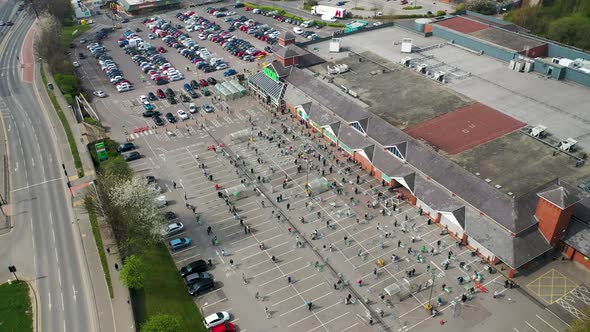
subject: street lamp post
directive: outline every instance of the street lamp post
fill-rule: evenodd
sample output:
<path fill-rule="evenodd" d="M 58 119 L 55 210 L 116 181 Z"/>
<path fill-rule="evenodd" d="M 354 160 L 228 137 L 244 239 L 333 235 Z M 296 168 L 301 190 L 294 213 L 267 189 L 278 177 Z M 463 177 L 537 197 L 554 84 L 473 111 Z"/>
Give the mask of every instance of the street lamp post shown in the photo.
<path fill-rule="evenodd" d="M 432 269 L 431 274 L 433 278 L 433 281 L 430 292 L 429 296 L 428 305 L 429 308 L 432 308 L 431 303 L 432 296 L 434 287 L 434 284 L 436 276 L 434 272 Z"/>

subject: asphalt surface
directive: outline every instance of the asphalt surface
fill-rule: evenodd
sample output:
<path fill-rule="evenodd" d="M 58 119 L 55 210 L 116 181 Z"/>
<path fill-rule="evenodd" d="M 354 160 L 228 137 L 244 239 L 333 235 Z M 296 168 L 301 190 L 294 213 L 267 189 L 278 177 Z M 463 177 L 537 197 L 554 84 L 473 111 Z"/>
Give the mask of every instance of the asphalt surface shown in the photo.
<path fill-rule="evenodd" d="M 26 35 L 34 20 L 34 16 L 22 12 L 9 33 L 5 34 L 0 53 L 0 66 L 2 70 L 0 82 L 0 108 L 2 113 L 4 129 L 7 136 L 10 164 L 11 181 L 10 210 L 14 227 L 10 233 L 0 237 L 0 255 L 4 265 L 0 271 L 0 280 L 10 279 L 6 265 L 16 265 L 19 276 L 30 281 L 36 291 L 39 331 L 93 331 L 95 323 L 94 311 L 92 306 L 85 263 L 82 254 L 78 228 L 74 221 L 69 195 L 56 146 L 67 143 L 57 142 L 46 114 L 54 111 L 39 102 L 40 95 L 35 92 L 34 85 L 22 82 L 19 63 L 21 46 Z M 5 7 L 0 12 L 6 12 Z M 42 82 L 36 82 L 40 87 Z"/>

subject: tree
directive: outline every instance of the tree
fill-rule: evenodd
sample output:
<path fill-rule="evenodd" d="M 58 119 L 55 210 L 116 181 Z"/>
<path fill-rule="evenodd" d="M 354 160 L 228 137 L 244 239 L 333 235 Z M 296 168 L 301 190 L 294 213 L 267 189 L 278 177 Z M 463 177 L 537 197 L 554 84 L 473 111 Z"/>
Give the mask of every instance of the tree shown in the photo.
<path fill-rule="evenodd" d="M 64 70 L 65 58 L 63 51 L 62 53 L 63 47 L 62 30 L 61 25 L 55 17 L 47 13 L 43 13 L 40 17 L 37 26 L 37 32 L 34 39 L 35 48 L 34 48 L 36 55 L 44 60 L 48 64 L 49 68 L 52 72 L 61 72 Z"/>
<path fill-rule="evenodd" d="M 123 223 L 123 228 L 117 229 L 123 232 L 123 237 L 119 240 L 126 240 L 129 238 L 140 239 L 148 243 L 158 243 L 161 239 L 161 230 L 164 223 L 164 218 L 157 204 L 156 199 L 157 193 L 153 191 L 148 190 L 142 177 L 137 176 L 125 181 L 112 182 L 108 194 L 109 200 L 114 207 L 118 208 L 119 213 L 118 220 Z"/>
<path fill-rule="evenodd" d="M 466 8 L 469 10 L 477 12 L 486 15 L 492 15 L 496 14 L 497 10 L 496 1 L 494 0 L 471 0 L 466 4 Z"/>
<path fill-rule="evenodd" d="M 147 272 L 147 267 L 143 260 L 140 256 L 130 255 L 125 260 L 119 276 L 122 283 L 127 287 L 131 289 L 139 289 L 143 288 L 145 283 Z"/>
<path fill-rule="evenodd" d="M 141 332 L 176 332 L 182 330 L 181 318 L 177 315 L 159 314 L 150 317 L 147 321 L 141 328 Z"/>
<path fill-rule="evenodd" d="M 72 17 L 74 16 L 74 11 L 71 4 L 70 0 L 30 0 L 31 4 L 37 13 L 45 12 L 54 17 L 59 21 L 61 25 L 67 26 L 71 26 L 73 23 Z"/>

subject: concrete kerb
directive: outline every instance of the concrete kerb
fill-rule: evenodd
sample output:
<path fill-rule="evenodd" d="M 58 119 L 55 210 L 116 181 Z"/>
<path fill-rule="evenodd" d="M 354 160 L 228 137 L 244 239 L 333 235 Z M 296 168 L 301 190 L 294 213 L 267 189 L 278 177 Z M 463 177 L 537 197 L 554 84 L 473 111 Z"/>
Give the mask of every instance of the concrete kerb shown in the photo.
<path fill-rule="evenodd" d="M 372 308 L 361 301 L 358 301 L 372 317 L 382 325 L 385 331 L 391 331 L 391 329 Z M 324 258 L 311 244 L 304 236 L 303 241 L 311 248 L 314 253 L 319 259 L 319 261 L 324 262 L 324 266 L 327 266 L 330 270 L 335 278 L 337 279 L 338 273 Z M 247 169 L 246 169 L 238 163 L 237 166 L 249 180 L 254 182 L 257 180 L 252 177 Z M 270 198 L 270 196 L 265 187 L 261 188 L 257 186 L 256 191 Z M 350 293 L 352 293 L 358 299 L 364 298 L 360 296 L 353 287 L 349 286 L 347 288 Z M 226 146 L 224 150 L 230 157 L 235 158 L 236 154 Z M 285 218 L 285 219 L 289 226 L 297 232 L 300 232 L 291 221 L 289 218 Z M 217 144 L 221 143 L 206 129 L 207 133 L 213 141 Z M 276 210 L 283 211 L 272 199 L 269 199 L 270 203 L 274 206 Z"/>

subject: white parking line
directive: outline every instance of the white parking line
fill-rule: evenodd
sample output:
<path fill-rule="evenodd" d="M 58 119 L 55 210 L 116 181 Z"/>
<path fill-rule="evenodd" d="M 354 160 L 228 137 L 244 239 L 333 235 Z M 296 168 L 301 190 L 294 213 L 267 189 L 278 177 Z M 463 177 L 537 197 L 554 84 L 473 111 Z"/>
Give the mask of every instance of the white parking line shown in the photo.
<path fill-rule="evenodd" d="M 293 285 L 291 284 L 288 285 L 283 287 L 282 287 L 272 292 L 266 294 L 266 296 L 270 296 L 273 294 L 290 287 Z M 305 278 L 300 280 L 296 280 L 291 283 L 300 283 L 310 278 L 317 276 L 317 274 L 313 274 Z M 275 278 L 273 281 L 276 280 Z"/>
<path fill-rule="evenodd" d="M 212 303 L 207 303 L 202 306 L 202 310 L 203 309 L 210 306 L 217 304 L 224 301 L 227 301 L 227 298 L 224 298 L 222 299 Z"/>
<path fill-rule="evenodd" d="M 350 312 L 347 312 L 343 314 L 328 321 L 308 331 L 309 332 L 310 332 L 322 327 L 325 327 L 325 325 L 330 323 L 336 320 L 341 318 L 342 317 L 350 314 Z M 291 326 L 292 325 L 288 326 L 291 327 Z M 338 304 L 340 303 L 335 303 Z"/>
<path fill-rule="evenodd" d="M 299 290 L 298 294 L 288 297 L 283 300 L 280 301 L 273 304 L 272 305 L 272 306 L 276 306 L 295 297 L 299 297 L 300 295 L 313 289 L 323 285 L 324 284 L 323 282 L 306 290 L 300 291 Z"/>
<path fill-rule="evenodd" d="M 339 331 L 342 332 L 343 332 L 348 330 L 358 325 L 359 324 L 357 321 L 356 323 L 342 330 Z"/>
<path fill-rule="evenodd" d="M 539 330 L 538 330 L 529 323 L 530 322 L 524 321 L 528 326 L 537 332 L 539 332 Z"/>
<path fill-rule="evenodd" d="M 555 332 L 559 332 L 558 330 L 551 325 L 537 314 L 536 313 L 536 317 L 542 321 L 547 325 L 552 328 Z"/>
<path fill-rule="evenodd" d="M 202 256 L 200 254 L 196 254 L 196 255 L 191 256 L 187 258 L 180 260 L 177 261 L 177 263 L 181 263 L 185 261 L 194 259 L 194 258 Z"/>
<path fill-rule="evenodd" d="M 253 276 L 256 277 L 257 277 L 267 273 L 277 268 L 279 268 L 279 269 L 284 266 L 288 264 L 292 263 L 301 259 L 303 257 L 299 257 L 295 259 L 288 262 L 286 262 L 283 264 L 274 264 L 276 265 L 272 268 L 268 270 L 263 272 L 256 275 Z"/>
<path fill-rule="evenodd" d="M 281 317 L 294 311 L 303 307 L 306 307 L 305 303 L 304 305 L 300 306 L 298 306 L 295 308 L 291 310 L 280 315 L 280 317 Z M 328 293 L 312 300 L 311 303 L 316 302 L 320 299 L 333 293 L 331 292 Z"/>

